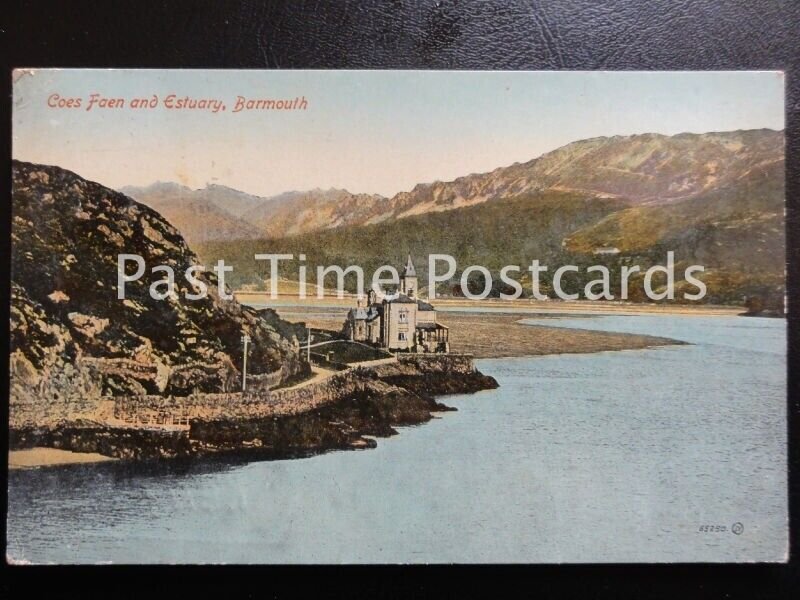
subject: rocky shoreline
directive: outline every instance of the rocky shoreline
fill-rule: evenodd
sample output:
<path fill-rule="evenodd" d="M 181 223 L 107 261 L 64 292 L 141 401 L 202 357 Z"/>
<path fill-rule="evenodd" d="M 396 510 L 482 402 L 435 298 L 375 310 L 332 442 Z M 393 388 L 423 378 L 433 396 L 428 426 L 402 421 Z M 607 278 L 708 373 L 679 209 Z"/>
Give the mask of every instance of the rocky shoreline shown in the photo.
<path fill-rule="evenodd" d="M 244 421 L 197 421 L 192 423 L 191 432 L 194 450 L 200 454 L 247 450 L 262 457 L 275 458 L 299 457 L 334 450 L 374 448 L 377 444 L 373 437 L 389 437 L 397 434 L 395 427 L 421 424 L 433 419 L 433 413 L 457 410 L 436 400 L 433 395 L 446 388 L 450 394 L 475 392 L 498 387 L 494 378 L 477 373 L 457 377 L 440 377 L 438 385 L 432 385 L 428 376 L 406 378 L 396 377 L 390 382 L 385 379 L 374 379 L 365 389 L 320 409 L 277 419 L 263 419 Z"/>
<path fill-rule="evenodd" d="M 438 368 L 424 369 L 414 364 L 395 364 L 358 372 L 360 386 L 343 397 L 312 410 L 272 417 L 192 419 L 188 428 L 122 427 L 88 421 L 65 424 L 54 427 L 11 429 L 9 442 L 11 450 L 47 447 L 81 453 L 93 453 L 125 460 L 152 460 L 225 454 L 258 459 L 296 458 L 336 450 L 374 448 L 377 444 L 374 437 L 388 437 L 397 434 L 395 427 L 425 423 L 433 418 L 433 413 L 456 410 L 436 400 L 437 395 L 470 393 L 498 387 L 494 379 L 477 371 L 465 372 Z"/>

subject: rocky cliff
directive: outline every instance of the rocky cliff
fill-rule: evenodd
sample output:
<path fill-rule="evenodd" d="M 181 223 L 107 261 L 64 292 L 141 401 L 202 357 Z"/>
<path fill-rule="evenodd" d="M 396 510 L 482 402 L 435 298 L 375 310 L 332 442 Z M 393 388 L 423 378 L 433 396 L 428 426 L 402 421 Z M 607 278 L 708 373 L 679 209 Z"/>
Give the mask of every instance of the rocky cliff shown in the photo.
<path fill-rule="evenodd" d="M 208 271 L 197 278 L 208 286 L 209 294 L 202 300 L 186 300 L 183 293 L 194 292 L 182 275 L 188 267 L 200 263 L 179 232 L 155 211 L 122 194 L 60 168 L 13 161 L 12 204 L 12 267 L 11 328 L 12 414 L 15 398 L 47 403 L 69 395 L 161 393 L 179 395 L 199 391 L 229 391 L 239 385 L 243 332 L 251 337 L 247 371 L 255 375 L 281 372 L 280 379 L 288 379 L 307 369 L 297 350 L 298 328 L 280 319 L 273 311 L 258 311 L 219 297 L 215 273 Z M 117 256 L 122 253 L 142 255 L 148 268 L 141 280 L 127 284 L 125 301 L 117 299 Z M 149 284 L 164 278 L 163 273 L 152 274 L 149 268 L 161 264 L 174 268 L 178 293 L 164 300 L 154 300 L 149 293 Z"/>

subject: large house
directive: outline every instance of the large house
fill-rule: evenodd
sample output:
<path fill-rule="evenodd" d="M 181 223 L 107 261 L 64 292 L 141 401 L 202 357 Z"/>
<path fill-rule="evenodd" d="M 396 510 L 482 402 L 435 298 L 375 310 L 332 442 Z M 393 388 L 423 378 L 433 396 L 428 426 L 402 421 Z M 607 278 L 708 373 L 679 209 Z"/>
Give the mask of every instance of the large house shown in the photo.
<path fill-rule="evenodd" d="M 379 302 L 374 291 L 370 289 L 366 301 L 359 297 L 357 307 L 349 310 L 342 332 L 350 340 L 373 344 L 391 351 L 426 352 L 449 352 L 449 331 L 447 327 L 436 322 L 436 312 L 431 304 L 417 297 L 418 283 L 415 269 L 410 254 L 400 280 L 400 286 L 396 293 L 384 296 Z"/>

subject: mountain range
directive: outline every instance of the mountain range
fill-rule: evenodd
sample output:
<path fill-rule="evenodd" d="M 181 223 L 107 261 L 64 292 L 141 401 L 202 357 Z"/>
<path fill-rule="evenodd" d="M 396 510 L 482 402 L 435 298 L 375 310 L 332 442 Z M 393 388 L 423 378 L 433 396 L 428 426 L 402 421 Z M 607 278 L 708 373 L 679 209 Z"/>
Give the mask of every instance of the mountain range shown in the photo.
<path fill-rule="evenodd" d="M 197 191 L 174 183 L 157 183 L 144 188 L 124 187 L 120 191 L 159 211 L 191 241 L 227 240 L 236 238 L 283 237 L 349 225 L 368 225 L 427 213 L 457 209 L 499 199 L 546 190 L 570 191 L 601 197 L 622 198 L 634 204 L 662 203 L 687 198 L 734 183 L 754 168 L 784 161 L 783 133 L 771 130 L 750 130 L 718 133 L 665 135 L 651 133 L 631 136 L 600 137 L 573 142 L 525 163 L 517 163 L 485 173 L 467 175 L 451 181 L 420 184 L 389 199 L 376 194 L 355 194 L 341 189 L 294 191 L 270 197 L 257 197 L 220 185 L 209 185 Z"/>
<path fill-rule="evenodd" d="M 219 240 L 256 238 L 262 236 L 262 232 L 240 217 L 249 210 L 257 206 L 265 200 L 224 186 L 210 185 L 203 189 L 193 190 L 185 186 L 169 182 L 158 182 L 149 186 L 140 188 L 130 186 L 120 189 L 122 193 L 139 201 L 160 213 L 191 243 Z"/>
<path fill-rule="evenodd" d="M 782 300 L 784 271 L 784 132 L 764 129 L 667 136 L 653 133 L 578 140 L 532 160 L 448 181 L 422 184 L 389 198 L 340 190 L 293 192 L 261 199 L 221 186 L 208 186 L 204 190 L 172 189 L 173 183 L 123 191 L 161 212 L 192 243 L 203 258 L 225 257 L 238 263 L 234 284 L 259 282 L 262 276 L 249 251 L 288 251 L 292 247 L 309 255 L 309 264 L 378 264 L 401 259 L 407 250 L 424 257 L 427 253 L 444 252 L 491 267 L 512 263 L 510 257 L 545 259 L 530 252 L 537 250 L 553 260 L 583 261 L 605 248 L 614 250 L 613 261 L 661 262 L 667 249 L 675 250 L 682 261 L 698 261 L 709 266 L 710 299 L 734 303 L 754 294 Z M 206 204 L 222 211 L 225 218 L 207 218 Z"/>
<path fill-rule="evenodd" d="M 342 189 L 292 191 L 269 197 L 253 196 L 225 186 L 211 184 L 196 190 L 174 183 L 159 182 L 146 187 L 125 186 L 120 191 L 159 212 L 180 231 L 191 244 L 220 240 L 280 237 L 351 224 L 362 224 L 369 221 L 378 206 L 387 199 L 378 195 L 354 194 Z"/>

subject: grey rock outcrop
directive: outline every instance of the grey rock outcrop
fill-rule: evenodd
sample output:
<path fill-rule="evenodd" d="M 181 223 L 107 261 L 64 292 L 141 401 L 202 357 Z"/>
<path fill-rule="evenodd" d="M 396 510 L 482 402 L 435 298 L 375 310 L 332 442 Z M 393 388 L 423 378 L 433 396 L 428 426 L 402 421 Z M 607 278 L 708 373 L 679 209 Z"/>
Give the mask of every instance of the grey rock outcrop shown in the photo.
<path fill-rule="evenodd" d="M 272 311 L 258 311 L 219 297 L 216 276 L 210 269 L 197 277 L 209 287 L 207 298 L 188 301 L 183 294 L 193 292 L 182 273 L 199 262 L 178 231 L 153 210 L 124 195 L 57 167 L 13 162 L 11 346 L 12 393 L 41 395 L 70 369 L 107 394 L 165 393 L 178 395 L 201 391 L 214 392 L 231 391 L 239 382 L 242 359 L 242 333 L 251 336 L 248 369 L 254 375 L 279 372 L 284 380 L 306 369 L 297 347 L 298 327 L 282 320 Z M 148 267 L 143 278 L 126 286 L 126 300 L 117 300 L 117 256 L 120 252 L 142 255 Z M 177 294 L 157 301 L 149 295 L 149 286 L 165 276 L 149 270 L 160 263 L 175 270 Z"/>

